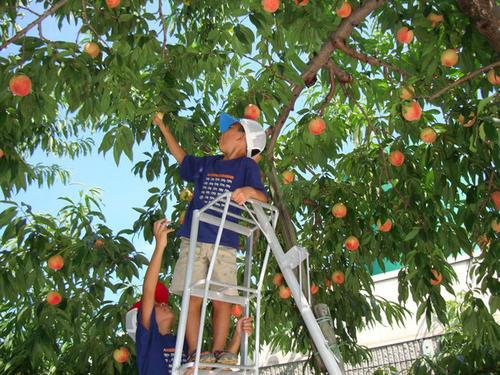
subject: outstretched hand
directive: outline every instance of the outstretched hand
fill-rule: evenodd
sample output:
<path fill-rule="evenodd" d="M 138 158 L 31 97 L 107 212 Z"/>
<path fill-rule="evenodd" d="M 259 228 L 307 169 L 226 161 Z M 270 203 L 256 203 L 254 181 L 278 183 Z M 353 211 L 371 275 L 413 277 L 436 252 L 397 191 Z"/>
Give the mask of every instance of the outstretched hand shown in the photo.
<path fill-rule="evenodd" d="M 167 227 L 170 222 L 165 219 L 161 219 L 156 221 L 155 222 L 153 226 L 153 231 L 157 245 L 157 246 L 161 246 L 165 247 L 166 246 L 168 241 L 167 238 L 168 234 L 175 230 L 174 229 Z"/>
<path fill-rule="evenodd" d="M 154 123 L 152 124 L 158 125 L 156 126 L 163 125 L 164 127 L 163 118 L 164 114 L 161 112 L 157 112 L 154 116 L 152 122 Z"/>

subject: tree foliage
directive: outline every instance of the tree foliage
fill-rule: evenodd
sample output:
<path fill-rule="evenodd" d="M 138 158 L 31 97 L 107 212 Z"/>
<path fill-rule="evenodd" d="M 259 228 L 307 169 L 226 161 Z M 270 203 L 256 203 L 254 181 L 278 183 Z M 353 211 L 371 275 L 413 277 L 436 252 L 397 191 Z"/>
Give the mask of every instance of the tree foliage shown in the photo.
<path fill-rule="evenodd" d="M 180 181 L 176 165 L 170 165 L 160 132 L 150 124 L 155 111 L 164 111 L 166 121 L 187 152 L 199 155 L 217 152 L 217 115 L 221 109 L 241 117 L 248 102 L 259 106 L 269 134 L 268 146 L 260 163 L 274 202 L 282 214 L 281 240 L 288 246 L 298 242 L 311 251 L 312 280 L 321 287 L 314 300 L 329 304 L 345 359 L 356 361 L 365 352 L 356 345 L 356 331 L 378 321 L 401 322 L 406 301 L 411 298 L 419 305 L 417 316 L 448 322 L 442 289 L 453 293 L 452 284 L 456 277 L 447 259 L 462 253 L 470 255 L 482 245 L 482 253 L 473 260 L 470 276 L 478 279 L 478 292 L 498 296 L 498 234 L 491 223 L 500 218 L 491 194 L 500 189 L 498 173 L 499 149 L 498 94 L 485 75 L 500 66 L 495 44 L 476 29 L 476 25 L 455 1 L 350 1 L 354 12 L 344 20 L 335 13 L 342 1 L 310 1 L 302 7 L 291 0 L 283 0 L 275 13 L 264 12 L 260 1 L 171 0 L 167 1 L 123 0 L 117 8 L 109 9 L 104 0 L 19 1 L 9 0 L 0 6 L 2 41 L 0 60 L 0 147 L 6 155 L 0 159 L 0 185 L 6 199 L 35 183 L 51 185 L 57 178 L 67 181 L 67 173 L 56 166 L 29 165 L 29 157 L 37 150 L 61 156 L 80 157 L 95 147 L 102 153 L 112 152 L 118 166 L 122 154 L 136 162 L 132 172 L 158 185 L 138 212 L 132 231 L 152 241 L 151 222 L 165 211 L 167 196 L 176 196 L 185 185 Z M 104 226 L 93 227 L 89 217 L 101 218 L 87 195 L 82 203 L 68 202 L 62 220 L 34 214 L 19 204 L 3 211 L 0 217 L 3 226 L 1 276 L 2 341 L 2 370 L 8 373 L 40 371 L 84 373 L 105 362 L 110 373 L 115 371 L 108 352 L 125 338 L 117 335 L 124 310 L 136 295 L 127 284 L 144 261 L 124 238 Z M 311 347 L 292 302 L 281 300 L 271 280 L 277 265 L 271 263 L 264 296 L 262 338 L 285 350 L 311 351 Z M 400 263 L 398 304 L 375 297 L 371 275 L 375 263 L 383 269 L 386 261 Z M 45 39 L 43 23 L 54 22 L 63 28 L 70 24 L 79 31 L 71 38 Z M 10 78 L 23 73 L 31 78 L 32 90 L 28 96 L 16 96 L 8 89 Z M 70 249 L 62 272 L 46 272 L 46 258 L 64 249 Z M 15 24 L 36 5 L 43 10 L 29 33 L 20 32 Z M 423 115 L 414 122 L 403 119 L 404 106 L 413 101 L 421 105 Z M 57 307 L 45 305 L 45 293 L 54 288 L 63 291 L 63 303 Z M 441 53 L 449 48 L 458 51 L 458 64 L 449 68 L 441 64 Z M 327 124 L 321 136 L 309 133 L 308 122 L 319 115 Z M 412 29 L 415 38 L 408 44 L 399 43 L 394 36 L 403 25 Z M 345 273 L 345 284 L 328 287 L 324 283 L 336 269 Z M 105 251 L 95 251 L 89 241 L 97 232 L 106 238 Z M 396 149 L 404 153 L 405 161 L 399 168 L 391 165 L 388 154 Z M 176 259 L 176 241 L 171 241 L 165 265 L 168 274 Z M 420 141 L 421 130 L 430 127 L 438 134 L 432 145 Z M 352 234 L 361 241 L 358 252 L 347 251 L 342 244 Z M 344 219 L 333 218 L 331 209 L 339 201 L 349 208 Z M 132 151 L 149 137 L 154 149 L 138 157 Z M 105 289 L 122 295 L 119 302 L 103 306 Z M 94 59 L 83 50 L 86 42 L 96 42 L 101 51 Z M 179 200 L 171 220 L 178 221 L 187 203 Z M 283 171 L 294 171 L 294 182 L 284 185 L 280 178 Z M 413 99 L 400 99 L 402 86 L 414 89 Z M 390 219 L 394 225 L 389 232 L 380 231 L 377 223 Z M 441 285 L 431 285 L 432 269 L 444 276 Z M 102 143 L 96 146 L 88 134 L 103 133 Z M 435 26 L 428 18 L 431 13 L 444 16 Z M 484 308 L 489 315 L 498 310 L 497 303 Z M 134 372 L 131 363 L 115 369 Z M 37 354 L 25 360 L 32 349 Z"/>

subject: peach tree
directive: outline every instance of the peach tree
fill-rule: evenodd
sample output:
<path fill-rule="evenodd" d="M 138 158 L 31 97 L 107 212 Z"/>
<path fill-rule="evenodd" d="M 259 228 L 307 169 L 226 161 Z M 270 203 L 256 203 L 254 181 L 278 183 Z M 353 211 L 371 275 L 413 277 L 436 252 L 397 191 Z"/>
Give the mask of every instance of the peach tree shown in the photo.
<path fill-rule="evenodd" d="M 134 346 L 122 335 L 124 311 L 137 296 L 130 281 L 146 262 L 122 235 L 141 232 L 147 240 L 152 240 L 151 222 L 166 211 L 167 200 L 186 188 L 170 160 L 159 130 L 150 124 L 153 115 L 159 110 L 186 151 L 198 155 L 217 152 L 217 117 L 222 109 L 240 117 L 249 103 L 260 108 L 259 120 L 267 126 L 268 143 L 259 163 L 273 203 L 280 209 L 279 235 L 285 249 L 299 243 L 310 250 L 315 303 L 328 304 L 343 358 L 355 362 L 367 354 L 356 342 L 357 331 L 378 321 L 402 322 L 410 298 L 419 305 L 415 316 L 448 324 L 443 290 L 453 293 L 455 274 L 448 260 L 462 253 L 471 256 L 468 274 L 469 301 L 474 307 L 476 319 L 463 319 L 470 333 L 476 331 L 498 347 L 499 327 L 491 317 L 500 307 L 498 275 L 500 206 L 498 94 L 500 55 L 499 10 L 494 1 L 438 0 L 430 1 L 249 0 L 220 2 L 212 0 L 70 0 L 48 1 L 6 0 L 0 7 L 2 37 L 0 43 L 0 184 L 5 199 L 11 201 L 17 191 L 68 180 L 68 172 L 56 166 L 30 165 L 29 158 L 36 150 L 77 159 L 96 147 L 102 153 L 112 152 L 118 166 L 122 154 L 136 162 L 132 172 L 157 185 L 139 212 L 133 227 L 113 235 L 111 228 L 90 223 L 91 216 L 102 220 L 91 195 L 82 195 L 82 202 L 68 202 L 59 219 L 35 214 L 18 202 L 1 212 L 2 237 L 1 288 L 2 343 L 0 368 L 4 373 L 45 372 L 86 373 L 102 366 L 108 372 L 135 372 L 133 354 L 126 365 L 111 362 L 110 352 L 118 345 Z M 284 351 L 313 352 L 299 316 L 280 280 L 275 264 L 271 264 L 264 299 L 263 340 Z M 371 273 L 392 263 L 399 266 L 399 301 L 385 301 L 375 294 Z M 172 241 L 164 263 L 167 276 L 176 260 L 176 241 Z M 61 270 L 46 269 L 48 259 L 67 250 Z M 189 201 L 178 200 L 171 218 L 178 223 Z M 134 158 L 133 150 L 148 139 L 154 149 Z M 45 294 L 59 290 L 61 303 L 50 306 Z M 45 38 L 47 25 L 61 28 L 58 38 Z M 118 301 L 106 303 L 105 291 L 118 295 Z M 105 237 L 101 251 L 94 247 L 98 235 Z M 102 134 L 102 142 L 97 145 L 89 134 Z M 261 242 L 256 249 L 258 261 L 264 247 Z M 480 303 L 480 295 L 487 295 L 488 304 Z"/>

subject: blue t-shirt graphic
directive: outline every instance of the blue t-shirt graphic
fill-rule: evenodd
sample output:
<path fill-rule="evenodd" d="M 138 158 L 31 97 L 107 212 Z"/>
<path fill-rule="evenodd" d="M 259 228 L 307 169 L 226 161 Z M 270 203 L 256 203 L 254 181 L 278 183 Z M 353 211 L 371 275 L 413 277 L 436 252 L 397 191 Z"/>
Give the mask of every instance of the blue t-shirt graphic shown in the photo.
<path fill-rule="evenodd" d="M 141 310 L 140 308 L 137 315 L 138 323 L 136 334 L 136 346 L 138 371 L 139 375 L 171 375 L 174 358 L 176 341 L 176 335 L 172 334 L 161 335 L 158 328 L 155 316 L 155 310 L 153 309 L 150 322 L 150 330 L 148 330 L 142 325 Z M 186 358 L 187 348 L 185 344 L 181 362 L 182 364 L 186 363 Z"/>
<path fill-rule="evenodd" d="M 180 167 L 180 175 L 182 179 L 195 184 L 194 193 L 185 216 L 185 221 L 177 232 L 177 236 L 190 237 L 191 224 L 193 211 L 201 208 L 218 196 L 228 191 L 233 191 L 239 188 L 248 186 L 267 194 L 261 180 L 259 167 L 253 159 L 246 157 L 228 160 L 223 160 L 223 155 L 219 155 L 200 157 L 186 155 Z M 215 243 L 218 227 L 214 225 L 200 222 L 197 241 L 207 243 Z M 224 230 L 220 241 L 221 245 L 227 246 L 239 249 L 239 235 L 229 230 Z M 230 206 L 230 211 L 240 215 L 241 210 Z M 214 211 L 209 211 L 211 215 L 221 216 L 221 214 Z M 235 218 L 227 217 L 230 221 L 238 222 Z M 218 208 L 225 208 L 222 201 Z"/>

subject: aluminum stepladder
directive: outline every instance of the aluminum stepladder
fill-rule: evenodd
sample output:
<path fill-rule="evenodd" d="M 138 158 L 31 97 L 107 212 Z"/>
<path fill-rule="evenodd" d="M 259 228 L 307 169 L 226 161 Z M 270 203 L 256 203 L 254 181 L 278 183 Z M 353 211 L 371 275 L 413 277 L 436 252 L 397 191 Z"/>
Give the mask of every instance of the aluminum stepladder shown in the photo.
<path fill-rule="evenodd" d="M 310 304 L 310 296 L 306 297 L 302 290 L 302 279 L 298 280 L 293 270 L 309 257 L 306 249 L 295 246 L 286 253 L 282 249 L 275 232 L 278 216 L 277 207 L 251 199 L 242 207 L 231 201 L 231 192 L 226 192 L 202 208 L 193 212 L 190 236 L 190 242 L 178 328 L 172 375 L 180 375 L 191 369 L 190 374 L 217 374 L 229 368 L 242 374 L 259 374 L 259 354 L 261 293 L 271 250 L 275 257 L 318 352 L 330 375 L 343 375 L 339 365 L 341 360 L 330 348 L 319 326 Z M 206 364 L 213 370 L 200 370 L 200 357 L 207 304 L 209 299 L 217 300 L 244 306 L 244 315 L 250 315 L 250 301 L 255 298 L 255 348 L 252 361 L 248 354 L 248 337 L 243 333 L 241 345 L 241 364 L 236 366 L 217 364 Z M 223 229 L 235 232 L 246 237 L 245 248 L 244 286 L 229 285 L 211 280 Z M 199 225 L 200 221 L 219 227 L 212 257 L 206 278 L 191 284 L 192 268 Z M 185 336 L 190 296 L 197 296 L 203 298 L 198 336 L 197 349 L 195 361 L 181 366 L 181 359 Z M 253 278 L 257 283 L 256 288 L 251 288 L 252 276 L 252 254 L 254 234 L 259 228 L 268 242 L 262 266 L 259 274 Z M 249 217 L 244 217 L 229 211 L 230 207 L 246 210 Z M 242 292 L 243 296 L 229 296 L 222 293 L 228 289 L 235 289 Z M 215 286 L 223 289 L 211 290 L 209 286 Z M 218 212 L 222 216 L 217 216 L 207 211 Z M 238 222 L 230 221 L 228 217 L 238 220 Z"/>

